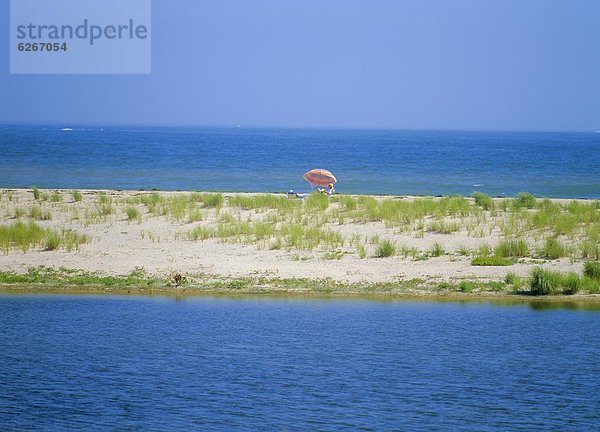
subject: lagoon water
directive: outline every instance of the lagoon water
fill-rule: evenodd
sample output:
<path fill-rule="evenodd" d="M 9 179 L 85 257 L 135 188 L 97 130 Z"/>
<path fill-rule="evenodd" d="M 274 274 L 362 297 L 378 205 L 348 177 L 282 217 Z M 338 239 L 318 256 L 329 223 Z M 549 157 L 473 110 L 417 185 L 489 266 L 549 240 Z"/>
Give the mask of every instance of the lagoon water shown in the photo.
<path fill-rule="evenodd" d="M 600 133 L 568 133 L 365 130 L 214 128 L 104 127 L 85 127 L 74 125 L 0 125 L 0 187 L 83 188 L 246 191 L 251 192 L 309 190 L 301 175 L 310 169 L 318 167 L 331 169 L 338 178 L 337 190 L 343 193 L 465 195 L 480 191 L 496 196 L 511 196 L 525 190 L 544 197 L 600 198 Z"/>
<path fill-rule="evenodd" d="M 600 323 L 600 311 L 548 308 L 542 303 L 507 305 L 403 301 L 201 298 L 182 298 L 0 295 L 0 427 L 3 431 L 42 430 L 440 430 L 480 431 L 484 430 L 571 431 L 598 430 L 600 423 L 600 343 L 596 334 Z"/>

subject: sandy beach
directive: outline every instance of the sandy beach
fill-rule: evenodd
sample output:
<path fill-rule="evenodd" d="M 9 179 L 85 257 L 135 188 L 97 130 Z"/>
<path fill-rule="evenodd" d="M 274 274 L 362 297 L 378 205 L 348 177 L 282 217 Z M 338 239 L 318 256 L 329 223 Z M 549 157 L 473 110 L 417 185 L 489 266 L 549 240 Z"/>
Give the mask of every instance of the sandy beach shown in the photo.
<path fill-rule="evenodd" d="M 8 246 L 0 256 L 0 269 L 6 272 L 25 273 L 29 268 L 41 266 L 81 270 L 108 275 L 123 275 L 139 269 L 152 276 L 170 278 L 176 274 L 192 279 L 197 277 L 226 278 L 254 277 L 283 279 L 294 278 L 314 280 L 328 279 L 341 283 L 386 283 L 417 280 L 432 286 L 445 282 L 476 281 L 504 281 L 508 272 L 525 279 L 536 265 L 562 272 L 581 272 L 585 259 L 577 257 L 578 235 L 564 235 L 565 256 L 554 259 L 539 256 L 545 237 L 539 230 L 517 234 L 531 247 L 529 255 L 514 259 L 511 265 L 472 266 L 474 256 L 493 252 L 506 237 L 506 226 L 518 211 L 501 201 L 515 201 L 511 199 L 496 199 L 496 208 L 504 206 L 505 211 L 480 209 L 470 197 L 453 203 L 451 198 L 338 196 L 300 199 L 282 194 L 250 194 L 92 190 L 35 190 L 17 189 L 2 189 L 0 193 L 0 212 L 2 225 L 30 222 L 57 233 L 74 232 L 84 239 L 76 246 L 34 244 L 28 249 Z M 382 215 L 378 221 L 366 220 L 360 216 L 360 205 L 382 207 L 391 202 L 413 203 L 426 202 L 433 210 L 405 223 L 392 223 Z M 300 241 L 288 243 L 294 234 L 283 230 L 285 224 L 309 227 L 298 234 Z M 379 247 L 386 240 L 395 247 L 391 256 L 381 257 Z M 551 200 L 552 205 L 567 206 L 572 200 Z M 435 213 L 444 199 L 445 214 Z M 518 214 L 536 213 L 534 209 L 519 209 Z M 586 207 L 593 201 L 577 201 Z"/>

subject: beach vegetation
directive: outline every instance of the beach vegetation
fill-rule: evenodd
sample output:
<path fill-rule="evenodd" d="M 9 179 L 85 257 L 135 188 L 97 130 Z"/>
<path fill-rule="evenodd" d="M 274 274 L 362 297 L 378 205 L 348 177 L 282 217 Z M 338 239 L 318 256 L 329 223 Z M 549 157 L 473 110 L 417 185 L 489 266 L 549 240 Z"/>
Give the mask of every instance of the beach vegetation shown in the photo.
<path fill-rule="evenodd" d="M 7 271 L 0 271 L 0 284 L 45 284 L 61 286 L 85 286 L 92 287 L 96 286 L 109 287 L 137 287 L 170 286 L 170 281 L 165 278 L 148 276 L 143 268 L 137 268 L 125 275 L 108 276 L 97 272 L 91 272 L 80 270 L 39 266 L 41 267 L 31 267 L 23 274 Z"/>
<path fill-rule="evenodd" d="M 327 252 L 323 255 L 323 259 L 326 260 L 340 260 L 344 257 L 344 252 L 338 249 L 338 250 L 331 251 Z"/>
<path fill-rule="evenodd" d="M 51 251 L 57 249 L 60 245 L 60 237 L 59 233 L 55 232 L 50 232 L 46 237 L 45 245 L 45 249 L 49 251 Z"/>
<path fill-rule="evenodd" d="M 223 195 L 220 193 L 200 193 L 193 195 L 205 208 L 211 208 L 220 209 L 223 204 Z"/>
<path fill-rule="evenodd" d="M 81 202 L 83 198 L 81 192 L 77 190 L 72 190 L 71 192 L 72 198 L 74 202 Z"/>
<path fill-rule="evenodd" d="M 96 206 L 97 214 L 100 216 L 108 216 L 114 213 L 115 211 L 111 204 L 100 204 Z"/>
<path fill-rule="evenodd" d="M 437 233 L 448 234 L 459 231 L 460 225 L 456 222 L 447 222 L 443 220 L 437 220 L 430 223 L 428 227 L 428 231 L 436 232 Z"/>
<path fill-rule="evenodd" d="M 188 222 L 191 223 L 203 220 L 202 212 L 197 208 L 192 206 L 189 210 L 188 215 Z"/>
<path fill-rule="evenodd" d="M 479 246 L 476 251 L 476 255 L 481 256 L 487 256 L 492 255 L 492 249 L 490 245 L 486 243 L 484 243 Z"/>
<path fill-rule="evenodd" d="M 457 251 L 457 253 L 462 256 L 467 256 L 471 254 L 471 250 L 467 247 L 464 245 L 460 245 Z"/>
<path fill-rule="evenodd" d="M 524 283 L 524 279 L 511 272 L 510 272 L 505 275 L 504 281 L 507 285 L 511 285 L 513 289 L 514 292 L 519 292 L 523 289 Z"/>
<path fill-rule="evenodd" d="M 35 220 L 51 220 L 52 218 L 52 213 L 48 210 L 43 209 L 41 206 L 35 206 L 35 205 L 29 208 L 29 217 Z"/>
<path fill-rule="evenodd" d="M 282 214 L 286 214 L 300 208 L 301 204 L 301 201 L 296 199 L 291 199 L 286 196 L 271 194 L 266 194 L 246 195 L 236 194 L 228 197 L 226 201 L 229 208 L 238 207 L 244 210 L 265 210 L 269 209 L 276 210 Z"/>
<path fill-rule="evenodd" d="M 506 240 L 502 241 L 495 247 L 494 251 L 495 255 L 502 257 L 524 257 L 529 256 L 529 248 L 527 242 L 522 239 L 517 240 Z"/>
<path fill-rule="evenodd" d="M 466 281 L 461 281 L 458 285 L 458 291 L 465 293 L 472 293 L 476 287 L 476 285 L 474 282 Z"/>
<path fill-rule="evenodd" d="M 580 291 L 583 286 L 589 284 L 581 276 L 574 272 L 563 273 L 547 270 L 541 267 L 537 267 L 532 270 L 530 281 L 530 289 L 529 293 L 533 295 L 557 295 L 562 294 L 571 295 Z"/>
<path fill-rule="evenodd" d="M 55 203 L 60 202 L 62 201 L 62 197 L 59 192 L 55 192 L 50 195 L 50 201 Z"/>
<path fill-rule="evenodd" d="M 563 257 L 567 255 L 567 249 L 557 238 L 553 237 L 547 237 L 543 246 L 539 252 L 540 257 L 552 259 L 557 259 Z"/>
<path fill-rule="evenodd" d="M 360 259 L 365 259 L 367 256 L 367 254 L 365 246 L 362 244 L 358 244 L 356 247 L 357 252 Z"/>
<path fill-rule="evenodd" d="M 328 209 L 329 203 L 329 196 L 324 194 L 318 193 L 313 193 L 307 197 L 305 201 L 305 205 L 308 212 L 315 211 L 322 212 Z"/>
<path fill-rule="evenodd" d="M 375 257 L 382 258 L 394 256 L 396 253 L 396 246 L 394 242 L 388 239 L 386 239 L 378 243 L 375 253 Z"/>
<path fill-rule="evenodd" d="M 600 245 L 593 241 L 585 240 L 579 244 L 580 257 L 584 258 L 590 258 L 596 260 L 600 260 Z"/>
<path fill-rule="evenodd" d="M 38 188 L 34 186 L 32 188 L 32 192 L 35 200 L 40 200 L 41 198 L 41 194 Z"/>
<path fill-rule="evenodd" d="M 515 208 L 520 209 L 520 208 L 533 209 L 536 205 L 536 199 L 531 193 L 527 192 L 521 192 L 516 197 L 513 204 Z"/>
<path fill-rule="evenodd" d="M 103 192 L 98 195 L 98 203 L 101 204 L 112 204 L 112 198 L 109 196 L 104 192 Z"/>
<path fill-rule="evenodd" d="M 400 254 L 405 258 L 411 257 L 414 258 L 418 255 L 419 251 L 416 247 L 411 247 L 405 244 L 402 244 L 400 248 Z"/>
<path fill-rule="evenodd" d="M 495 208 L 494 201 L 490 196 L 484 193 L 480 192 L 475 192 L 471 195 L 474 199 L 476 205 L 481 207 L 484 210 L 492 210 Z"/>
<path fill-rule="evenodd" d="M 358 204 L 357 203 L 356 199 L 350 196 L 346 195 L 342 195 L 340 196 L 334 196 L 333 198 L 334 203 L 336 201 L 340 203 L 340 205 L 344 211 L 352 211 L 356 210 Z"/>
<path fill-rule="evenodd" d="M 19 221 L 8 225 L 0 225 L 0 247 L 7 255 L 12 248 L 19 249 L 25 252 L 38 247 L 44 247 L 48 250 L 53 250 L 63 245 L 67 250 L 67 241 L 72 246 L 77 242 L 77 248 L 80 244 L 89 242 L 88 236 L 80 235 L 70 230 L 68 231 L 58 232 L 49 228 L 44 228 L 32 221 L 25 223 Z"/>
<path fill-rule="evenodd" d="M 472 259 L 471 265 L 476 266 L 511 266 L 514 262 L 509 259 L 504 257 L 498 256 L 486 255 L 488 256 L 477 256 Z"/>
<path fill-rule="evenodd" d="M 444 255 L 445 251 L 443 247 L 440 243 L 436 242 L 430 249 L 428 254 L 432 257 L 439 257 L 443 255 Z"/>
<path fill-rule="evenodd" d="M 584 265 L 584 269 L 583 271 L 584 275 L 592 279 L 600 281 L 600 262 L 596 261 L 587 261 Z"/>
<path fill-rule="evenodd" d="M 141 222 L 141 214 L 139 210 L 136 207 L 132 206 L 128 206 L 126 209 L 127 220 L 130 221 L 136 221 Z"/>
<path fill-rule="evenodd" d="M 24 208 L 20 207 L 16 207 L 14 210 L 14 217 L 18 219 L 19 218 L 24 217 L 26 213 L 26 211 Z"/>

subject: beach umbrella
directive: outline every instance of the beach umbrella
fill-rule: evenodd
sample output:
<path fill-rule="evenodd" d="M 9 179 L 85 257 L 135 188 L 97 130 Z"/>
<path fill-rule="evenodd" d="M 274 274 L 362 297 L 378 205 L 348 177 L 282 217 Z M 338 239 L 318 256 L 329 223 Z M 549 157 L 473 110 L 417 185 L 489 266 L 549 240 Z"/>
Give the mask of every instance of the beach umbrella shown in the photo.
<path fill-rule="evenodd" d="M 323 169 L 314 169 L 307 172 L 302 177 L 313 186 L 326 186 L 331 183 L 331 184 L 336 183 L 337 179 L 335 177 L 330 171 Z"/>

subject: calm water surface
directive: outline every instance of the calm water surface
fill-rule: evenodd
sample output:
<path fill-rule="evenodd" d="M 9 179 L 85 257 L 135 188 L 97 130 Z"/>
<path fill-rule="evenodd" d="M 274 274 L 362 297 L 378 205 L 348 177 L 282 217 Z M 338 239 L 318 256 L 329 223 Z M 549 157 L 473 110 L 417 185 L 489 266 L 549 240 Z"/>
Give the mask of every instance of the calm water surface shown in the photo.
<path fill-rule="evenodd" d="M 85 188 L 246 191 L 251 192 L 309 190 L 301 175 L 310 169 L 320 167 L 331 169 L 339 180 L 336 189 L 342 193 L 465 195 L 480 191 L 493 195 L 514 195 L 525 190 L 540 196 L 600 198 L 600 133 L 567 133 L 368 130 L 214 128 L 105 127 L 16 125 L 0 125 L 0 187 Z"/>
<path fill-rule="evenodd" d="M 598 341 L 599 311 L 534 308 L 528 305 L 504 306 L 476 303 L 391 302 L 329 300 L 170 298 L 69 296 L 4 296 L 0 296 L 0 428 L 4 431 L 41 430 L 505 430 L 598 430 L 600 423 L 600 345 Z"/>

